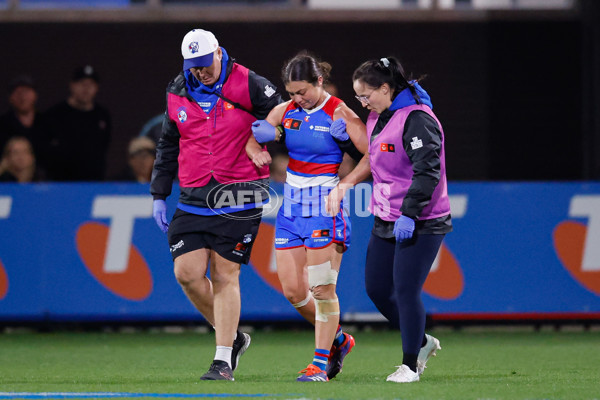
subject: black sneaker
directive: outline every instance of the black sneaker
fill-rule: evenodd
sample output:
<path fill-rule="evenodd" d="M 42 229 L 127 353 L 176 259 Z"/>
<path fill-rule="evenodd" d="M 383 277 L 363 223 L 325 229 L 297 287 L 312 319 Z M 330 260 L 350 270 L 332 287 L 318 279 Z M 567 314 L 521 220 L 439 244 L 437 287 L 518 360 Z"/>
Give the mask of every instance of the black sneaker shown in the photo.
<path fill-rule="evenodd" d="M 234 381 L 233 373 L 227 362 L 219 360 L 213 360 L 213 361 L 207 373 L 205 373 L 199 380 L 225 380 Z"/>
<path fill-rule="evenodd" d="M 240 332 L 242 331 L 237 331 L 237 335 L 232 347 L 232 353 L 231 360 L 232 370 L 235 371 L 237 367 L 240 358 L 248 348 L 251 341 L 251 337 L 246 333 Z"/>

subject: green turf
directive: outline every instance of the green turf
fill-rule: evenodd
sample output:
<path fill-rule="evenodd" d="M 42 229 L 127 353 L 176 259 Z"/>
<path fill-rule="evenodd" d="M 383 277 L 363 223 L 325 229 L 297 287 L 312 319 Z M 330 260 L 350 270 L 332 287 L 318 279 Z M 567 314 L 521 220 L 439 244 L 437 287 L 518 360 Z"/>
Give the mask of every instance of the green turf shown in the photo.
<path fill-rule="evenodd" d="M 297 372 L 311 362 L 313 347 L 312 332 L 253 332 L 251 347 L 241 360 L 233 382 L 199 382 L 198 377 L 207 369 L 214 354 L 214 335 L 189 332 L 177 334 L 149 332 L 127 333 L 0 333 L 0 392 L 124 392 L 210 394 L 272 394 L 266 398 L 380 399 L 600 399 L 600 333 L 596 331 L 562 332 L 549 331 L 461 330 L 438 329 L 430 332 L 440 339 L 442 348 L 430 362 L 420 382 L 408 384 L 389 383 L 384 380 L 401 361 L 399 334 L 392 331 L 355 332 L 357 346 L 346 360 L 343 373 L 329 383 L 296 383 Z"/>

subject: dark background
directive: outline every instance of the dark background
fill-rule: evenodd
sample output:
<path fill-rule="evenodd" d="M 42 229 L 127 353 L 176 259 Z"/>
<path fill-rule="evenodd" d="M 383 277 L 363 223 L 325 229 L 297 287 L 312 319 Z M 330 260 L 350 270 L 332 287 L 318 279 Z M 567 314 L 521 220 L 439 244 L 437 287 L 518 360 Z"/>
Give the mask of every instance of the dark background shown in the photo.
<path fill-rule="evenodd" d="M 332 80 L 339 88 L 341 98 L 363 118 L 367 116 L 353 96 L 351 77 L 353 70 L 365 60 L 391 55 L 398 57 L 415 76 L 428 75 L 422 84 L 431 95 L 435 111 L 442 123 L 446 134 L 448 174 L 449 180 L 571 180 L 600 179 L 598 140 L 590 130 L 597 106 L 592 95 L 585 95 L 594 72 L 590 70 L 590 41 L 585 18 L 572 17 L 555 20 L 535 18 L 500 19 L 472 22 L 325 22 L 231 23 L 0 23 L 0 89 L 18 73 L 28 73 L 35 79 L 40 97 L 39 108 L 43 110 L 66 97 L 68 82 L 74 67 L 88 63 L 96 67 L 101 77 L 101 89 L 98 100 L 112 112 L 113 135 L 109 157 L 109 175 L 117 174 L 125 167 L 127 142 L 138 133 L 147 120 L 164 111 L 166 85 L 179 71 L 182 65 L 180 50 L 181 38 L 193 27 L 212 31 L 229 54 L 242 64 L 268 78 L 284 93 L 279 76 L 281 65 L 299 50 L 307 49 L 333 65 Z M 0 96 L 0 111 L 7 110 L 7 96 Z"/>

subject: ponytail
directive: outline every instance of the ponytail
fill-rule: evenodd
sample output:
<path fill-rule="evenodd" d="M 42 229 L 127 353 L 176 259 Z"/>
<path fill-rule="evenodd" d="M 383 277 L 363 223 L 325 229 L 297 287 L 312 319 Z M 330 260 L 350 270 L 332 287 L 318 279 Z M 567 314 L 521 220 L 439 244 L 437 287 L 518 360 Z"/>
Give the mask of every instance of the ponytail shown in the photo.
<path fill-rule="evenodd" d="M 372 87 L 377 88 L 386 83 L 392 88 L 393 95 L 392 100 L 398 94 L 408 87 L 417 104 L 421 104 L 421 100 L 415 88 L 407 78 L 404 69 L 399 61 L 394 57 L 384 57 L 377 60 L 373 60 L 367 61 L 360 65 L 354 72 L 352 80 L 359 80 Z"/>

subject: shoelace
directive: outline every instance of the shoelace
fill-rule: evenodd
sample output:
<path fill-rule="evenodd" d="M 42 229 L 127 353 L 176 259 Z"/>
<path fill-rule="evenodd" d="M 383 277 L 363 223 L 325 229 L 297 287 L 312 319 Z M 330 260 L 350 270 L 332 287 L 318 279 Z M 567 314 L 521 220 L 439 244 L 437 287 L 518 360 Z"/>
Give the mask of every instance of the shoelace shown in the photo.
<path fill-rule="evenodd" d="M 313 364 L 309 364 L 306 368 L 298 372 L 300 374 L 306 374 L 307 376 L 311 376 L 324 371 L 322 371 L 322 370 Z"/>
<path fill-rule="evenodd" d="M 219 372 L 225 367 L 220 365 L 214 364 L 212 364 L 209 369 L 210 371 L 214 371 Z"/>
<path fill-rule="evenodd" d="M 402 365 L 398 366 L 396 366 L 394 367 L 398 369 L 390 375 L 390 377 L 394 376 L 394 377 L 403 373 L 405 370 L 406 369 L 402 368 L 401 369 Z"/>

